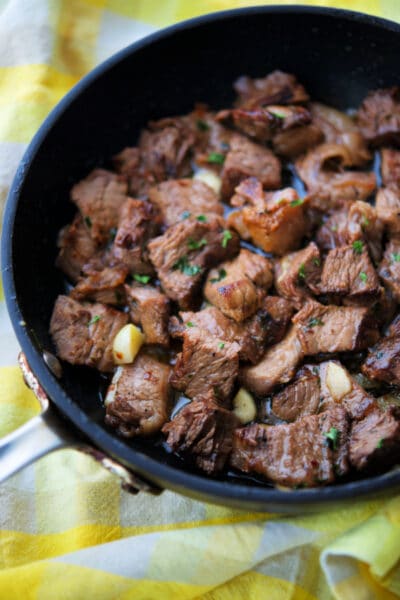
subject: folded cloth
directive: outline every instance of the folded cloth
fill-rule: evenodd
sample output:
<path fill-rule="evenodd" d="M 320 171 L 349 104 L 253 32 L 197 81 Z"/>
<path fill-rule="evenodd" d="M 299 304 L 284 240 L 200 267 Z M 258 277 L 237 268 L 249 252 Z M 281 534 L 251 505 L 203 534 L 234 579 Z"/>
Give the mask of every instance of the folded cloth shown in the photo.
<path fill-rule="evenodd" d="M 344 509 L 316 515 L 295 517 L 246 513 L 194 501 L 167 491 L 157 497 L 141 494 L 133 496 L 121 490 L 118 480 L 85 456 L 69 449 L 47 456 L 0 486 L 0 599 L 54 599 L 181 599 L 204 598 L 216 600 L 251 598 L 322 600 L 334 597 L 347 600 L 393 598 L 400 596 L 400 498 L 358 502 Z M 239 0 L 210 0 L 201 3 L 178 0 L 0 0 L 0 205 L 4 200 L 17 164 L 30 138 L 53 105 L 93 66 L 118 49 L 161 26 L 204 12 L 247 5 Z M 0 368 L 0 435 L 5 435 L 36 414 L 39 409 L 37 401 L 23 383 L 16 361 L 17 345 L 0 298 L 0 365 L 12 365 Z M 300 3 L 357 9 L 400 20 L 400 5 L 392 0 L 304 2 Z M 276 4 L 276 2 L 254 2 L 250 4 Z"/>

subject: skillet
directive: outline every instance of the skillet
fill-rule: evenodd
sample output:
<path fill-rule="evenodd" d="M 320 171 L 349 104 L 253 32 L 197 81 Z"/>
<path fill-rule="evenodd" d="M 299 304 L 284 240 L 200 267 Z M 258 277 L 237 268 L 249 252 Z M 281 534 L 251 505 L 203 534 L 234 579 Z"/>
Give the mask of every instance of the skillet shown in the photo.
<path fill-rule="evenodd" d="M 293 512 L 324 510 L 363 497 L 398 491 L 400 487 L 400 471 L 395 469 L 385 474 L 343 484 L 321 488 L 286 491 L 258 485 L 253 480 L 213 479 L 196 473 L 162 447 L 138 440 L 128 441 L 116 437 L 103 423 L 104 411 L 99 401 L 99 374 L 63 363 L 61 378 L 57 378 L 44 360 L 43 351 L 55 352 L 47 330 L 55 299 L 64 289 L 62 274 L 54 267 L 57 231 L 73 217 L 74 208 L 68 199 L 71 185 L 84 176 L 95 166 L 108 166 L 107 159 L 125 146 L 134 144 L 140 129 L 150 120 L 190 111 L 196 101 L 207 102 L 213 109 L 229 105 L 233 99 L 232 81 L 239 75 L 262 76 L 276 68 L 295 74 L 313 98 L 342 109 L 356 107 L 369 90 L 400 83 L 398 60 L 400 53 L 400 25 L 381 19 L 342 10 L 292 6 L 246 8 L 213 14 L 187 21 L 156 33 L 124 49 L 92 71 L 66 96 L 45 121 L 31 143 L 19 167 L 10 191 L 4 217 L 2 241 L 2 271 L 8 311 L 27 363 L 23 361 L 25 373 L 38 396 L 51 398 L 51 406 L 37 419 L 3 441 L 0 446 L 0 474 L 2 478 L 48 451 L 68 444 L 83 447 L 107 466 L 124 474 L 131 488 L 153 490 L 167 488 L 198 499 L 247 510 Z"/>

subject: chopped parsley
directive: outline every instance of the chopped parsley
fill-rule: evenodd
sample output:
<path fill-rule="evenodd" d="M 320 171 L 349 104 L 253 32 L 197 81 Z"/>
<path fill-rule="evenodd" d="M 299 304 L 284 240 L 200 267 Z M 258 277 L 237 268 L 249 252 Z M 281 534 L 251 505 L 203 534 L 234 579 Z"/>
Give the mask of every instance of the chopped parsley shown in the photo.
<path fill-rule="evenodd" d="M 201 214 L 196 217 L 197 221 L 202 222 L 207 222 L 207 217 L 205 215 Z"/>
<path fill-rule="evenodd" d="M 303 204 L 304 203 L 304 199 L 300 198 L 297 199 L 292 201 L 291 200 L 290 205 L 291 207 L 295 207 Z"/>
<path fill-rule="evenodd" d="M 268 112 L 274 116 L 280 119 L 284 119 L 286 116 L 286 115 L 282 113 L 277 111 L 273 111 L 269 110 Z"/>
<path fill-rule="evenodd" d="M 174 263 L 173 268 L 174 269 L 178 269 L 184 274 L 189 276 L 193 276 L 200 273 L 202 269 L 201 268 L 200 266 L 191 264 L 189 262 L 187 256 L 184 256 Z"/>
<path fill-rule="evenodd" d="M 368 227 L 370 225 L 370 221 L 364 214 L 361 221 L 361 226 L 364 227 Z"/>
<path fill-rule="evenodd" d="M 224 163 L 225 159 L 225 155 L 221 153 L 215 152 L 210 152 L 207 158 L 207 162 L 213 164 L 217 164 L 221 165 Z"/>
<path fill-rule="evenodd" d="M 199 131 L 203 131 L 204 132 L 209 130 L 210 128 L 209 124 L 205 121 L 201 119 L 197 119 L 196 124 L 197 127 Z"/>
<path fill-rule="evenodd" d="M 151 277 L 150 275 L 146 275 L 134 274 L 133 277 L 134 280 L 138 282 L 143 284 L 147 284 L 150 281 Z"/>
<path fill-rule="evenodd" d="M 352 245 L 353 249 L 356 254 L 362 254 L 364 247 L 364 245 L 362 241 L 360 240 L 356 240 Z"/>
<path fill-rule="evenodd" d="M 225 343 L 221 342 L 218 344 L 218 348 L 221 349 L 223 349 L 225 345 Z"/>
<path fill-rule="evenodd" d="M 85 223 L 89 228 L 92 227 L 92 222 L 90 217 L 89 216 L 85 216 L 84 219 Z"/>
<path fill-rule="evenodd" d="M 88 322 L 88 326 L 89 326 L 96 323 L 100 320 L 100 316 L 98 315 L 96 315 L 92 317 L 92 319 Z"/>
<path fill-rule="evenodd" d="M 181 216 L 181 220 L 184 220 L 190 217 L 191 215 L 191 213 L 189 211 L 185 210 L 186 211 L 182 212 Z"/>
<path fill-rule="evenodd" d="M 330 227 L 331 231 L 336 232 L 338 230 L 338 226 L 336 225 L 331 225 Z"/>
<path fill-rule="evenodd" d="M 400 252 L 398 253 L 393 253 L 391 254 L 391 258 L 393 262 L 400 262 Z"/>
<path fill-rule="evenodd" d="M 320 259 L 318 258 L 314 258 L 313 260 L 313 264 L 318 267 L 321 265 Z"/>
<path fill-rule="evenodd" d="M 198 241 L 194 240 L 191 238 L 189 238 L 188 243 L 188 245 L 189 249 L 194 250 L 199 249 L 204 246 L 207 245 L 207 241 L 204 238 Z"/>
<path fill-rule="evenodd" d="M 380 438 L 376 446 L 377 449 L 381 449 L 383 446 L 384 439 L 382 438 Z"/>
<path fill-rule="evenodd" d="M 227 274 L 225 269 L 221 268 L 223 269 L 219 269 L 218 276 L 219 277 L 212 278 L 210 279 L 210 283 L 215 283 L 219 282 L 226 277 Z"/>
<path fill-rule="evenodd" d="M 362 271 L 363 272 L 360 272 L 359 277 L 363 283 L 367 282 L 368 278 L 368 277 L 366 273 Z"/>
<path fill-rule="evenodd" d="M 186 323 L 187 328 L 188 327 L 194 327 L 195 325 L 193 322 L 189 321 Z"/>
<path fill-rule="evenodd" d="M 332 449 L 332 450 L 336 450 L 337 448 L 340 436 L 340 433 L 338 429 L 332 426 L 329 432 L 323 433 L 326 438 L 328 443 Z"/>
<path fill-rule="evenodd" d="M 305 265 L 306 264 L 302 263 L 301 264 L 298 271 L 298 275 L 299 279 L 305 280 L 304 279 L 306 278 Z"/>
<path fill-rule="evenodd" d="M 316 326 L 320 326 L 324 325 L 324 322 L 319 318 L 311 318 L 308 323 L 308 327 L 311 328 Z"/>
<path fill-rule="evenodd" d="M 224 230 L 223 233 L 221 244 L 223 248 L 226 248 L 228 244 L 229 240 L 233 239 L 232 238 L 232 233 L 228 230 Z"/>

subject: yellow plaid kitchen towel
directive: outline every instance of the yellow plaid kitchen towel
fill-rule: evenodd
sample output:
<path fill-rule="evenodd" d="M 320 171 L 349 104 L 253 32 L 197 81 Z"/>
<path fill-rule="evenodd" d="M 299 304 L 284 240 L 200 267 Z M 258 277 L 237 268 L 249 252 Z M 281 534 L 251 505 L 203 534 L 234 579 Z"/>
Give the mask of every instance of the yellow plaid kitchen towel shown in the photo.
<path fill-rule="evenodd" d="M 285 517 L 268 514 L 250 514 L 192 501 L 167 491 L 158 498 L 141 494 L 134 497 L 120 490 L 119 482 L 88 458 L 73 451 L 61 451 L 39 461 L 0 487 L 0 600 L 146 599 L 271 600 L 326 600 L 333 598 L 344 600 L 390 599 L 400 597 L 400 498 L 370 502 L 358 502 L 342 510 L 313 516 Z M 202 13 L 248 5 L 239 0 L 21 0 L 0 0 L 0 210 L 17 164 L 29 140 L 51 108 L 94 65 L 122 47 L 164 25 Z M 0 297 L 0 436 L 9 432 L 38 412 L 37 402 L 24 386 L 16 365 L 17 346 Z M 400 0 L 358 0 L 343 2 L 322 1 L 301 3 L 345 7 L 400 20 Z M 280 4 L 276 1 L 251 4 Z M 281 4 L 295 4 L 290 0 Z"/>

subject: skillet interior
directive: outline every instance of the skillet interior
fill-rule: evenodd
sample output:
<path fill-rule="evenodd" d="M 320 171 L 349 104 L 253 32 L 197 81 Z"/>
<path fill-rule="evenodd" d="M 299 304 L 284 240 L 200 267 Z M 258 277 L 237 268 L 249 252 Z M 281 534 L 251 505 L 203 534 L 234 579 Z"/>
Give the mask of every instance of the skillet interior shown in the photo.
<path fill-rule="evenodd" d="M 35 138 L 23 160 L 11 190 L 3 228 L 3 263 L 5 288 L 9 309 L 20 343 L 43 386 L 62 412 L 99 446 L 126 464 L 160 484 L 199 498 L 248 509 L 290 511 L 315 510 L 342 499 L 400 486 L 400 473 L 394 472 L 367 480 L 321 489 L 284 492 L 265 487 L 213 480 L 186 470 L 179 460 L 162 449 L 139 441 L 125 442 L 104 428 L 96 375 L 87 369 L 65 366 L 63 380 L 57 381 L 43 364 L 40 348 L 53 349 L 47 328 L 55 298 L 63 289 L 62 275 L 54 267 L 57 231 L 71 219 L 75 208 L 68 201 L 70 186 L 96 165 L 107 165 L 107 158 L 127 145 L 133 145 L 140 129 L 148 120 L 189 111 L 195 102 L 202 101 L 216 109 L 232 103 L 232 81 L 240 74 L 261 76 L 276 68 L 295 73 L 314 98 L 340 108 L 356 107 L 369 89 L 399 83 L 400 27 L 385 21 L 342 11 L 295 7 L 266 7 L 238 10 L 198 19 L 172 28 L 124 50 L 98 68 L 71 92 L 51 114 Z M 21 319 L 29 325 L 22 328 Z"/>

